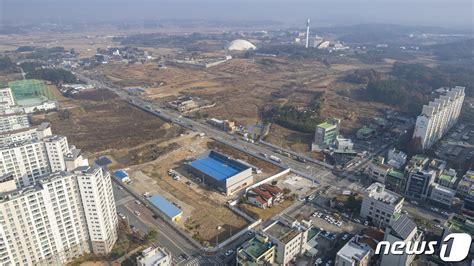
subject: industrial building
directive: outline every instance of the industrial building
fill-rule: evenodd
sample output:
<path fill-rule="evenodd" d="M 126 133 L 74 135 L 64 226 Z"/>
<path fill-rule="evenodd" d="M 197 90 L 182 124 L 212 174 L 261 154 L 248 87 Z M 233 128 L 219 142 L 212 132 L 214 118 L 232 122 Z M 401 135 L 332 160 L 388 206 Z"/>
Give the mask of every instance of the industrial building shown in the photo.
<path fill-rule="evenodd" d="M 401 214 L 404 198 L 401 196 L 391 191 L 387 190 L 383 184 L 378 183 L 374 183 L 365 190 L 361 207 L 360 214 L 361 217 L 366 219 L 371 220 L 374 225 L 381 228 L 384 228 L 390 224 Z"/>
<path fill-rule="evenodd" d="M 194 176 L 201 179 L 204 184 L 214 187 L 228 195 L 232 195 L 239 190 L 253 183 L 252 168 L 245 164 L 224 155 L 213 150 L 206 153 L 196 160 L 187 165 L 188 171 Z"/>
<path fill-rule="evenodd" d="M 174 222 L 178 222 L 181 219 L 182 215 L 182 211 L 177 207 L 159 194 L 156 194 L 149 198 L 148 197 L 148 201 L 162 213 L 169 219 Z"/>
<path fill-rule="evenodd" d="M 450 130 L 456 123 L 459 117 L 465 96 L 465 87 L 456 86 L 448 91 L 443 95 L 423 107 L 422 113 L 417 117 L 415 129 L 413 136 L 414 139 L 420 139 L 420 148 L 425 149 L 429 148 L 440 139 L 442 138 L 444 134 Z"/>

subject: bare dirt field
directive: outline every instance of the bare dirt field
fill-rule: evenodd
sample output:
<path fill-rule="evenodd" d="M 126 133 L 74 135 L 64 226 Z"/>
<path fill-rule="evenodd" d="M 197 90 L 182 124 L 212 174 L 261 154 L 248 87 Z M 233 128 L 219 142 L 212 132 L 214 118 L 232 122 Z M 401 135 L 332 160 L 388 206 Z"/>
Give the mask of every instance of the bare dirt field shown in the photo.
<path fill-rule="evenodd" d="M 265 221 L 277 215 L 290 206 L 294 203 L 294 200 L 290 197 L 288 197 L 282 202 L 277 205 L 272 206 L 271 208 L 263 209 L 260 208 L 247 203 L 240 204 L 237 206 L 253 217 L 257 219 L 261 219 Z"/>
<path fill-rule="evenodd" d="M 76 99 L 69 102 L 76 106 L 56 112 L 47 113 L 33 116 L 32 120 L 33 124 L 38 124 L 45 121 L 51 122 L 54 133 L 67 136 L 70 143 L 81 149 L 91 154 L 115 149 L 132 148 L 149 141 L 158 140 L 163 141 L 174 137 L 180 134 L 184 130 L 166 123 L 158 118 L 131 106 L 124 101 L 120 100 L 113 94 L 107 91 L 100 90 L 81 94 Z"/>
<path fill-rule="evenodd" d="M 153 63 L 142 65 L 127 66 L 118 64 L 114 65 L 103 65 L 98 69 L 98 73 L 103 74 L 119 86 L 142 86 L 146 88 L 145 97 L 161 102 L 169 101 L 183 95 L 199 97 L 217 103 L 214 107 L 198 111 L 202 115 L 224 119 L 230 119 L 244 125 L 251 125 L 263 120 L 262 111 L 271 106 L 284 104 L 304 108 L 311 104 L 311 100 L 316 93 L 322 93 L 324 98 L 320 108 L 321 119 L 336 117 L 342 119 L 342 133 L 353 133 L 387 106 L 361 100 L 353 96 L 353 91 L 360 88 L 353 85 L 342 82 L 341 78 L 349 71 L 370 66 L 350 61 L 346 64 L 336 64 L 330 67 L 325 66 L 314 60 L 293 60 L 282 58 L 259 58 L 249 59 L 237 58 L 217 66 L 205 69 L 192 68 L 179 66 L 170 66 L 166 69 L 160 69 Z M 306 134 L 275 125 L 270 132 L 267 141 L 313 156 L 310 151 L 311 134 Z"/>

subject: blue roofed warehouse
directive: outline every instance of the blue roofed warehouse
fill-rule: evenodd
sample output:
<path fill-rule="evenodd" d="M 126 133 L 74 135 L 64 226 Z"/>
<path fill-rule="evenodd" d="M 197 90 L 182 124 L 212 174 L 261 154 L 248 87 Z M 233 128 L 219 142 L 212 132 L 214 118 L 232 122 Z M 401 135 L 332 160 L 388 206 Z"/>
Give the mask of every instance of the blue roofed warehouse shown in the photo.
<path fill-rule="evenodd" d="M 231 195 L 237 191 L 253 183 L 252 169 L 251 167 L 215 151 L 211 150 L 196 160 L 188 164 L 188 171 L 196 177 L 201 178 L 205 184 L 210 185 L 224 192 L 228 195 Z"/>
<path fill-rule="evenodd" d="M 158 193 L 148 198 L 148 201 L 162 213 L 169 219 L 173 221 L 174 222 L 176 222 L 180 220 L 182 215 L 182 211 L 172 203 L 167 200 L 159 194 Z"/>

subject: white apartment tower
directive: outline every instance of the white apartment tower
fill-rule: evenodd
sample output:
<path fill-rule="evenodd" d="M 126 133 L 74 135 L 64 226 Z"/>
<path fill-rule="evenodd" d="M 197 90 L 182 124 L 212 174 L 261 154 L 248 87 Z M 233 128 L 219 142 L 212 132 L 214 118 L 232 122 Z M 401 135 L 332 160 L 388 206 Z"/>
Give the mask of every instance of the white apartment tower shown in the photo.
<path fill-rule="evenodd" d="M 27 115 L 22 113 L 13 113 L 9 114 L 0 114 L 0 132 L 4 132 L 21 129 L 26 128 L 28 128 L 30 125 Z"/>
<path fill-rule="evenodd" d="M 74 175 L 66 172 L 60 172 L 46 177 L 40 180 L 34 185 L 0 193 L 0 261 L 2 265 L 60 265 L 90 251 L 89 237 L 80 195 L 78 191 L 78 184 Z M 0 186 L 14 186 L 14 180 L 5 180 Z"/>
<path fill-rule="evenodd" d="M 421 142 L 421 148 L 426 149 L 430 148 L 435 143 L 450 129 L 454 126 L 458 119 L 461 111 L 465 95 L 465 87 L 456 86 L 456 87 L 449 90 L 446 94 L 441 96 L 423 107 L 422 113 L 417 118 L 414 134 L 412 138 L 420 138 Z"/>
<path fill-rule="evenodd" d="M 15 102 L 11 88 L 7 87 L 5 88 L 0 88 L 0 103 L 5 104 L 9 106 L 11 106 L 15 105 Z"/>
<path fill-rule="evenodd" d="M 76 156 L 81 159 L 76 161 L 77 165 L 71 164 L 67 164 L 66 160 L 68 156 L 76 151 L 68 147 L 67 137 L 55 135 L 51 135 L 40 139 L 32 139 L 8 144 L 0 145 L 0 176 L 12 173 L 19 187 L 32 185 L 37 177 L 50 173 L 67 170 L 72 170 L 78 166 L 87 165 L 87 160 L 83 159 L 79 152 Z"/>
<path fill-rule="evenodd" d="M 113 194 L 110 173 L 104 169 L 97 166 L 90 167 L 88 166 L 78 167 L 74 172 L 76 174 L 83 205 L 83 207 L 90 237 L 93 252 L 97 254 L 105 254 L 110 252 L 117 238 L 117 230 L 118 222 L 116 209 Z"/>

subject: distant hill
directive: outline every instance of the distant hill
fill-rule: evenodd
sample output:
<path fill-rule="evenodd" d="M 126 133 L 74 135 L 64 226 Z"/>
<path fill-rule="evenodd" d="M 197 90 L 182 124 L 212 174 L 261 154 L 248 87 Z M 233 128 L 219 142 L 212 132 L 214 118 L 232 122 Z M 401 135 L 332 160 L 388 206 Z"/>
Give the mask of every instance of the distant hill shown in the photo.
<path fill-rule="evenodd" d="M 441 60 L 465 60 L 469 59 L 474 60 L 474 39 L 466 39 L 468 40 L 463 40 L 450 43 L 438 44 L 427 47 Z"/>

